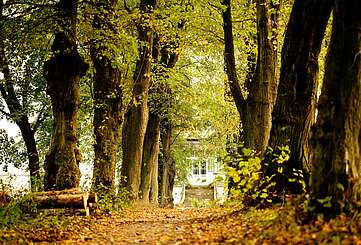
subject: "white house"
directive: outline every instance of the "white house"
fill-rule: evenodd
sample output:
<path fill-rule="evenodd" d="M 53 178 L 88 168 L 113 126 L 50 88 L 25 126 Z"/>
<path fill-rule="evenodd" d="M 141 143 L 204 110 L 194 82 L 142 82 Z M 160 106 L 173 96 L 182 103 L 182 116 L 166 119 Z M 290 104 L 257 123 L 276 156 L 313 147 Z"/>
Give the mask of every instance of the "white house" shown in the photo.
<path fill-rule="evenodd" d="M 191 168 L 191 173 L 189 174 L 187 180 L 188 178 L 189 185 L 194 186 L 207 186 L 211 184 L 215 179 L 219 172 L 220 166 L 220 164 L 215 157 L 210 157 L 206 159 L 202 160 L 196 157 L 190 157 L 186 159 L 191 162 L 192 170 Z"/>
<path fill-rule="evenodd" d="M 186 185 L 180 186 L 175 186 L 173 190 L 173 194 L 174 204 L 182 204 L 186 198 L 186 194 L 187 188 L 197 188 L 213 189 L 213 199 L 222 202 L 226 199 L 226 191 L 224 186 L 224 182 L 221 174 L 220 175 L 221 163 L 216 157 L 209 157 L 205 159 L 198 158 L 198 157 L 193 156 L 186 159 L 190 162 L 191 170 L 187 177 L 188 184 L 186 189 Z"/>

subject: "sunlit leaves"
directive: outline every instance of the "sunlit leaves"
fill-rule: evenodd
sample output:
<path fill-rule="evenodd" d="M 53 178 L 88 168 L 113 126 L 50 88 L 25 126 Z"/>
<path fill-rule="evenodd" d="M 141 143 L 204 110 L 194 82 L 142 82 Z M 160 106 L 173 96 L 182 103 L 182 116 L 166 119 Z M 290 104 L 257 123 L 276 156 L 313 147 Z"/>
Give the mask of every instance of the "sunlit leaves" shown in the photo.
<path fill-rule="evenodd" d="M 20 142 L 15 142 L 15 140 L 7 135 L 6 131 L 2 129 L 0 129 L 0 167 L 1 167 L 3 171 L 7 172 L 9 166 L 22 167 L 23 167 L 23 165 L 26 161 L 26 153 L 24 145 Z"/>

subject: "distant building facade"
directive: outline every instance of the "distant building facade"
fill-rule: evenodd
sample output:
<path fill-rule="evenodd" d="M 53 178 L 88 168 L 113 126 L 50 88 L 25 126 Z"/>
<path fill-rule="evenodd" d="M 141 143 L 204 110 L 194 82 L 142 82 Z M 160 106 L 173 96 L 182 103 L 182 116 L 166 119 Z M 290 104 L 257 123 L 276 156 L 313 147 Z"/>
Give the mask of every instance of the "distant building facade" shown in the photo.
<path fill-rule="evenodd" d="M 181 205 L 186 201 L 187 197 L 187 190 L 194 189 L 201 189 L 203 188 L 205 192 L 209 193 L 210 188 L 213 192 L 213 197 L 212 199 L 218 202 L 223 202 L 226 197 L 226 192 L 222 176 L 220 172 L 222 163 L 215 157 L 201 158 L 194 156 L 186 158 L 189 163 L 191 167 L 187 177 L 188 185 L 179 186 L 175 186 L 173 190 L 173 197 L 175 205 Z M 202 194 L 199 194 L 199 198 L 203 198 Z M 195 193 L 200 193 L 203 191 L 199 191 Z M 209 197 L 209 194 L 206 195 Z"/>

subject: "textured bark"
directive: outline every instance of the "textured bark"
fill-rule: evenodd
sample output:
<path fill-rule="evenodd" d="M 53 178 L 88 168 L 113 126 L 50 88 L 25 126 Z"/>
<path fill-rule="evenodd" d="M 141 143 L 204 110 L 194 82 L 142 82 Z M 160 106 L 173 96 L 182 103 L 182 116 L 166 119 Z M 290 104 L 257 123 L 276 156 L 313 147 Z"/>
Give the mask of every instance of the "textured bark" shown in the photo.
<path fill-rule="evenodd" d="M 94 119 L 93 123 L 96 142 L 94 146 L 95 157 L 94 159 L 93 182 L 93 188 L 97 189 L 100 188 L 104 191 L 111 193 L 115 190 L 115 180 L 116 158 L 119 144 L 123 110 L 122 95 L 122 82 L 120 69 L 113 64 L 111 58 L 104 55 L 112 50 L 108 50 L 106 44 L 100 43 L 95 39 L 91 49 L 91 54 L 95 70 L 95 78 L 93 86 L 94 90 Z M 99 1 L 96 6 L 102 10 L 94 17 L 93 28 L 98 31 L 105 30 L 106 34 L 110 36 L 113 29 L 111 27 L 115 12 L 115 1 L 108 1 L 103 7 L 100 3 L 104 1 Z M 103 38 L 107 41 L 106 37 L 101 37 Z"/>
<path fill-rule="evenodd" d="M 223 3 L 227 10 L 223 13 L 223 23 L 225 43 L 225 67 L 230 85 L 231 92 L 233 97 L 242 121 L 243 131 L 243 139 L 245 147 L 254 149 L 258 152 L 264 153 L 268 143 L 271 126 L 271 114 L 276 97 L 277 89 L 276 69 L 277 67 L 277 31 L 279 4 L 274 4 L 273 1 L 263 0 L 257 0 L 257 31 L 258 53 L 256 69 L 253 81 L 248 85 L 248 90 L 249 94 L 246 100 L 243 96 L 239 85 L 236 72 L 232 31 L 232 22 L 230 0 L 224 0 Z"/>
<path fill-rule="evenodd" d="M 344 1 L 335 0 L 334 19 L 330 46 L 326 62 L 325 77 L 318 108 L 318 118 L 312 136 L 313 152 L 312 163 L 314 167 L 311 188 L 311 196 L 316 209 L 328 215 L 339 212 L 361 200 L 360 176 L 361 168 L 360 164 L 361 160 L 360 152 L 361 148 L 360 138 L 361 132 L 361 60 L 360 56 L 361 44 L 361 2 L 357 0 Z M 318 200 L 331 198 L 329 208 L 325 207 Z"/>
<path fill-rule="evenodd" d="M 254 79 L 248 88 L 249 94 L 245 106 L 242 118 L 244 137 L 244 143 L 245 147 L 252 148 L 259 152 L 264 152 L 267 146 L 272 123 L 272 119 L 271 115 L 276 98 L 278 81 L 277 80 L 277 42 L 278 44 L 277 36 L 279 4 L 275 5 L 272 3 L 275 1 L 261 0 L 257 0 L 257 34 L 258 52 L 256 69 Z"/>
<path fill-rule="evenodd" d="M 278 90 L 278 94 L 273 114 L 273 124 L 271 132 L 269 146 L 273 147 L 289 145 L 291 151 L 291 155 L 287 165 L 290 169 L 294 168 L 303 170 L 307 173 L 311 172 L 310 160 L 311 152 L 309 143 L 310 131 L 311 127 L 315 122 L 315 113 L 317 96 L 318 80 L 318 59 L 327 24 L 333 5 L 333 1 L 323 0 L 313 0 L 309 1 L 299 0 L 295 0 L 285 35 L 282 51 L 281 69 Z"/>
<path fill-rule="evenodd" d="M 171 157 L 171 140 L 172 128 L 171 123 L 167 117 L 162 121 L 161 130 L 161 146 L 162 144 L 161 153 L 162 151 L 161 157 L 159 160 L 159 203 L 161 207 L 173 206 L 173 199 L 172 192 L 174 184 L 175 172 L 175 163 Z"/>
<path fill-rule="evenodd" d="M 20 130 L 26 147 L 28 159 L 28 163 L 30 174 L 31 191 L 35 191 L 38 186 L 39 188 L 40 173 L 39 159 L 34 133 L 35 133 L 31 126 L 27 113 L 24 107 L 19 100 L 15 91 L 14 85 L 12 82 L 9 66 L 8 62 L 6 58 L 5 47 L 5 35 L 4 37 L 5 31 L 2 30 L 2 26 L 0 25 L 0 70 L 4 75 L 5 82 L 0 84 L 0 92 L 10 112 L 10 116 L 12 120 L 16 123 Z M 0 23 L 2 22 L 3 18 L 3 10 L 4 4 L 3 0 L 0 0 Z"/>
<path fill-rule="evenodd" d="M 151 184 L 150 195 L 149 200 L 150 198 L 150 203 L 155 206 L 159 204 L 158 199 L 159 189 L 158 178 L 159 158 L 159 150 L 158 148 L 158 153 L 155 160 L 156 164 L 154 167 L 154 171 L 152 173 Z"/>
<path fill-rule="evenodd" d="M 139 50 L 139 58 L 136 65 L 135 73 L 133 79 L 133 87 L 131 104 L 126 113 L 122 133 L 123 153 L 122 170 L 121 170 L 123 178 L 121 185 L 125 187 L 129 190 L 131 199 L 138 199 L 141 181 L 141 174 L 143 150 L 144 139 L 148 120 L 148 104 L 147 106 L 148 91 L 150 86 L 151 80 L 152 49 L 154 32 L 151 26 L 152 18 L 151 20 L 153 10 L 156 6 L 156 0 L 142 0 L 140 4 L 141 18 L 140 22 L 137 27 L 138 28 Z"/>
<path fill-rule="evenodd" d="M 144 203 L 150 202 L 153 204 L 157 204 L 158 190 L 158 160 L 161 120 L 168 115 L 168 112 L 171 105 L 171 90 L 167 84 L 160 83 L 155 81 L 150 92 L 148 103 L 150 109 L 148 125 L 143 150 L 143 165 L 142 172 L 141 197 Z M 178 55 L 176 51 L 179 45 L 177 41 L 169 43 L 159 43 L 159 36 L 155 36 L 153 44 L 153 50 L 152 54 L 155 65 L 153 71 L 155 75 L 155 80 L 167 79 L 168 77 L 167 71 L 175 66 L 178 59 Z"/>
<path fill-rule="evenodd" d="M 153 179 L 154 177 L 157 178 L 154 173 L 158 167 L 158 155 L 159 151 L 160 129 L 161 117 L 154 113 L 150 113 L 149 118 L 145 139 L 143 150 L 143 155 L 142 176 L 140 194 L 140 198 L 144 204 L 148 204 L 150 201 L 150 193 L 152 185 Z"/>
<path fill-rule="evenodd" d="M 56 189 L 58 190 L 71 188 L 79 186 L 80 176 L 79 164 L 81 156 L 77 146 L 77 133 L 76 129 L 80 95 L 79 86 L 79 81 L 81 77 L 86 72 L 87 67 L 77 50 L 75 39 L 76 27 L 76 12 L 77 1 L 64 1 L 59 2 L 59 13 L 60 25 L 66 28 L 56 34 L 52 46 L 52 56 L 44 65 L 44 76 L 47 81 L 47 93 L 51 99 L 54 121 L 50 146 L 45 161 L 45 190 Z"/>

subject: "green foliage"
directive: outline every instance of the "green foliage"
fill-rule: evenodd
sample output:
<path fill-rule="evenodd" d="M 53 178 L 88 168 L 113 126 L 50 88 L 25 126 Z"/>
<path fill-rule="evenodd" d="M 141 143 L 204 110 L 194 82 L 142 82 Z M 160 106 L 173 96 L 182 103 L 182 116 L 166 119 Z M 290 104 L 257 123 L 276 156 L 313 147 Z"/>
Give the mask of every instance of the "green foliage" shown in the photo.
<path fill-rule="evenodd" d="M 277 180 L 273 190 L 278 193 L 288 192 L 300 194 L 306 192 L 306 184 L 304 180 L 305 178 L 303 171 L 301 169 L 297 169 L 292 166 L 292 162 L 289 162 L 291 152 L 288 146 L 284 146 L 280 147 L 273 149 L 269 147 L 265 153 L 264 164 L 264 170 L 263 168 L 264 175 Z"/>
<path fill-rule="evenodd" d="M 22 165 L 26 160 L 26 150 L 23 144 L 23 142 L 15 142 L 15 140 L 11 137 L 9 137 L 6 131 L 2 129 L 0 129 L 0 168 L 1 166 L 3 171 L 8 172 L 8 166 L 22 167 Z"/>
<path fill-rule="evenodd" d="M 298 188 L 302 193 L 306 191 L 306 187 L 302 171 L 293 169 L 289 172 L 289 166 L 287 166 L 290 154 L 289 148 L 287 147 L 277 147 L 275 150 L 268 148 L 264 159 L 262 159 L 252 150 L 245 148 L 239 148 L 240 154 L 236 153 L 230 154 L 225 158 L 225 166 L 224 170 L 228 179 L 229 197 L 232 200 L 240 201 L 246 205 L 264 207 L 274 203 L 277 203 L 282 201 L 290 188 Z"/>
<path fill-rule="evenodd" d="M 240 201 L 246 204 L 253 200 L 260 199 L 263 203 L 265 199 L 268 200 L 268 196 L 267 192 L 259 188 L 259 186 L 261 175 L 261 159 L 256 155 L 255 151 L 245 148 L 240 148 L 240 154 L 236 152 L 230 154 L 226 156 L 225 160 L 225 165 L 224 170 L 228 181 L 229 195 L 229 199 L 234 200 Z"/>
<path fill-rule="evenodd" d="M 96 192 L 98 194 L 99 198 L 98 203 L 97 201 L 95 209 L 96 208 L 102 212 L 106 213 L 110 214 L 108 213 L 118 212 L 125 208 L 129 206 L 129 193 L 127 189 L 125 188 L 120 188 L 115 192 L 110 192 L 106 191 L 107 187 L 98 186 Z"/>
<path fill-rule="evenodd" d="M 10 202 L 11 203 L 1 206 L 0 207 L 0 227 L 12 227 L 17 226 L 17 225 L 26 223 L 28 219 L 32 217 L 37 214 L 37 210 L 36 205 L 32 202 L 31 195 L 32 194 L 27 195 L 14 197 Z"/>

